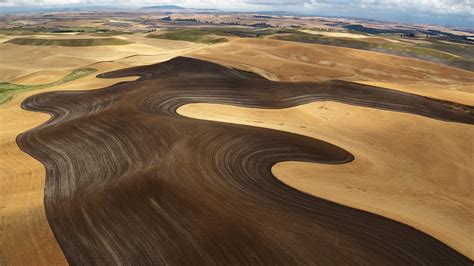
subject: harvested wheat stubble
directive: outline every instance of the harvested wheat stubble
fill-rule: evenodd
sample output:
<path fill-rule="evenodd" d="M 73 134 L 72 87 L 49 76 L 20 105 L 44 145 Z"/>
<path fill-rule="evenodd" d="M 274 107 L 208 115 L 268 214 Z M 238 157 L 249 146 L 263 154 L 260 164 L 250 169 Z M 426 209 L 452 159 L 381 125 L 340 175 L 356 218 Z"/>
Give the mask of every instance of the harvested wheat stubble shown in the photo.
<path fill-rule="evenodd" d="M 179 57 L 160 64 L 115 71 L 99 77 L 142 76 L 136 81 L 121 83 L 99 90 L 84 92 L 56 92 L 40 94 L 27 98 L 23 104 L 24 109 L 49 113 L 54 117 L 45 124 L 19 136 L 18 143 L 22 149 L 43 163 L 47 170 L 45 205 L 48 221 L 68 261 L 72 264 L 115 264 L 120 263 L 165 264 L 293 264 L 297 263 L 316 264 L 434 264 L 457 265 L 471 264 L 469 259 L 430 236 L 403 224 L 375 215 L 346 207 L 304 194 L 281 183 L 271 175 L 271 166 L 280 161 L 303 161 L 336 164 L 349 162 L 354 158 L 349 152 L 325 142 L 294 134 L 267 129 L 191 119 L 176 114 L 177 107 L 190 103 L 223 103 L 249 107 L 282 108 L 320 100 L 330 100 L 362 106 L 405 112 L 453 122 L 474 124 L 473 107 L 369 86 L 340 81 L 312 83 L 282 83 L 269 81 L 250 73 L 241 72 L 201 60 Z"/>

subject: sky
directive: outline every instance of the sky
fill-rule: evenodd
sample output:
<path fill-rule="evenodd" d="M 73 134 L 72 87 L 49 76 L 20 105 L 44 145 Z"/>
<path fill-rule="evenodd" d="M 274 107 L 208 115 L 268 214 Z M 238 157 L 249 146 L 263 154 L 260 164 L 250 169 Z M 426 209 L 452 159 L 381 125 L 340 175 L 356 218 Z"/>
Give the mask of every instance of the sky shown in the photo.
<path fill-rule="evenodd" d="M 13 8 L 27 8 L 62 7 L 84 5 L 108 5 L 130 7 L 169 4 L 179 5 L 184 7 L 205 8 L 213 8 L 225 11 L 286 11 L 325 16 L 343 16 L 367 18 L 381 20 L 414 23 L 428 23 L 452 26 L 461 26 L 474 29 L 474 0 L 173 0 L 144 0 L 138 1 L 130 0 L 15 0 L 0 0 L 0 9 L 9 10 Z"/>

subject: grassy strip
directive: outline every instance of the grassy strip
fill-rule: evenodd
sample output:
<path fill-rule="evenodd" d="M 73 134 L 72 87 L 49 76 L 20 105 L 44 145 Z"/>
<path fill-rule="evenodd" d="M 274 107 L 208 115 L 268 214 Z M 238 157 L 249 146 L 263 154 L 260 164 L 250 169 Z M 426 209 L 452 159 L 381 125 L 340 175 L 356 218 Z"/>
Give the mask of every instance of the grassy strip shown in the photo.
<path fill-rule="evenodd" d="M 210 34 L 224 36 L 232 36 L 246 38 L 244 37 L 256 38 L 275 34 L 292 33 L 297 33 L 297 30 L 287 29 L 265 28 L 264 29 L 258 28 L 233 28 L 229 27 L 229 28 L 223 27 L 225 28 L 205 28 L 195 29 L 194 31 L 201 34 Z"/>
<path fill-rule="evenodd" d="M 12 28 L 0 28 L 0 34 L 7 35 L 58 35 L 62 33 L 73 33 L 76 35 L 81 35 L 104 36 L 113 36 L 129 34 L 133 34 L 133 32 L 123 31 L 109 30 L 101 28 L 95 27 L 70 27 L 56 28 L 34 27 L 16 27 Z"/>
<path fill-rule="evenodd" d="M 149 38 L 163 39 L 176 40 L 194 42 L 196 43 L 211 44 L 226 42 L 229 41 L 225 38 L 216 38 L 199 33 L 196 33 L 192 30 L 183 32 L 180 31 L 178 32 L 172 32 L 164 33 L 159 35 L 153 34 L 146 36 Z"/>
<path fill-rule="evenodd" d="M 6 42 L 11 43 L 19 45 L 44 46 L 59 46 L 76 47 L 93 46 L 116 45 L 124 45 L 132 43 L 125 40 L 114 38 L 92 39 L 48 39 L 26 38 L 14 38 Z"/>
<path fill-rule="evenodd" d="M 97 71 L 96 69 L 90 68 L 84 68 L 82 69 L 77 69 L 72 72 L 61 79 L 57 81 L 51 83 L 36 85 L 26 85 L 14 84 L 6 82 L 0 83 L 0 104 L 10 101 L 15 95 L 19 93 L 38 89 L 42 89 L 58 85 L 72 81 L 86 76 Z"/>
<path fill-rule="evenodd" d="M 127 35 L 132 35 L 133 33 L 134 32 L 120 31 L 98 31 L 94 33 L 78 33 L 78 35 L 84 35 L 86 34 L 92 36 L 110 36 Z"/>
<path fill-rule="evenodd" d="M 174 29 L 169 32 L 158 35 L 152 33 L 146 37 L 153 38 L 166 39 L 188 41 L 192 42 L 210 44 L 223 42 L 227 42 L 227 38 L 217 38 L 209 35 L 226 36 L 231 36 L 245 38 L 256 38 L 260 37 L 274 34 L 289 33 L 293 33 L 297 32 L 296 30 L 286 29 L 268 29 L 246 28 L 200 28 L 196 29 Z"/>
<path fill-rule="evenodd" d="M 474 46 L 472 45 L 456 44 L 450 44 L 444 43 L 437 41 L 431 41 L 431 44 L 421 44 L 420 46 L 432 49 L 446 52 L 454 54 L 469 60 L 474 60 Z"/>
<path fill-rule="evenodd" d="M 51 34 L 53 33 L 44 28 L 3 28 L 1 29 L 0 30 L 0 34 L 7 35 L 23 35 L 42 34 Z"/>

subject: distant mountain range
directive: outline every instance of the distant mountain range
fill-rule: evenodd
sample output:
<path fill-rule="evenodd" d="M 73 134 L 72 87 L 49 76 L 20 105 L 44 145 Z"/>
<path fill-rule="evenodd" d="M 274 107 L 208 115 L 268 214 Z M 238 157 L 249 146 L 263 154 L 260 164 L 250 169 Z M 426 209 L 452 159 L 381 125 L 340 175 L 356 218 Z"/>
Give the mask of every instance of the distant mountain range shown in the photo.
<path fill-rule="evenodd" d="M 52 12 L 76 12 L 87 11 L 85 12 L 101 11 L 124 12 L 137 10 L 137 7 L 123 6 L 119 6 L 91 5 L 79 4 L 75 5 L 71 4 L 66 6 L 31 6 L 33 5 L 26 6 L 22 6 L 0 7 L 0 14 L 11 13 L 20 13 L 39 12 L 43 12 L 47 13 Z M 155 11 L 159 12 L 162 11 L 167 12 L 171 11 L 180 12 L 222 12 L 219 10 L 213 9 L 188 8 L 175 5 L 158 5 L 154 6 L 151 6 L 139 8 L 138 10 L 143 11 Z M 2 0 L 0 0 L 1 4 Z"/>
<path fill-rule="evenodd" d="M 143 7 L 140 9 L 149 9 L 164 10 L 177 9 L 182 10 L 180 9 L 185 9 L 185 8 L 175 5 L 158 5 L 154 6 Z"/>
<path fill-rule="evenodd" d="M 142 10 L 157 11 L 171 11 L 190 12 L 220 12 L 220 10 L 214 9 L 209 9 L 191 8 L 187 8 L 175 5 L 158 5 L 154 6 L 151 6 L 139 8 Z"/>

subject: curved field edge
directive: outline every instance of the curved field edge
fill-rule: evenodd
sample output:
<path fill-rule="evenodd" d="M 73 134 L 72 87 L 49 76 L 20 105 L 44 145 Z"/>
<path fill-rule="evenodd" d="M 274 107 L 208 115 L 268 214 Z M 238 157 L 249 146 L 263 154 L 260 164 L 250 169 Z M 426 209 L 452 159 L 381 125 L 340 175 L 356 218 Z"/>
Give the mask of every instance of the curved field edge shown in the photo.
<path fill-rule="evenodd" d="M 126 251 L 118 243 L 124 243 L 121 238 L 128 239 L 127 243 L 134 246 L 134 250 L 141 253 L 140 259 L 165 262 L 169 260 L 181 262 L 191 259 L 195 260 L 218 259 L 223 261 L 234 260 L 245 260 L 248 255 L 253 257 L 255 253 L 247 253 L 252 250 L 267 260 L 285 262 L 292 258 L 306 259 L 310 261 L 316 258 L 320 260 L 345 260 L 341 256 L 354 259 L 354 252 L 365 254 L 359 259 L 375 260 L 373 259 L 400 260 L 405 261 L 413 258 L 405 254 L 411 254 L 419 260 L 434 261 L 446 260 L 456 264 L 463 264 L 467 260 L 443 244 L 422 233 L 388 219 L 349 209 L 297 193 L 286 186 L 282 187 L 280 183 L 274 183 L 274 179 L 269 170 L 271 165 L 278 161 L 296 157 L 304 161 L 322 160 L 326 161 L 325 156 L 331 156 L 329 162 L 338 162 L 348 156 L 339 149 L 332 145 L 322 142 L 312 142 L 300 136 L 246 127 L 243 128 L 220 123 L 198 123 L 185 119 L 178 119 L 175 115 L 175 110 L 184 103 L 203 100 L 202 93 L 211 101 L 236 102 L 245 105 L 272 105 L 272 102 L 259 101 L 260 97 L 256 99 L 255 95 L 251 95 L 249 102 L 242 103 L 242 96 L 248 96 L 245 90 L 240 90 L 240 94 L 234 92 L 242 87 L 227 87 L 207 88 L 208 92 L 185 87 L 187 91 L 183 91 L 183 86 L 175 83 L 182 82 L 184 77 L 198 78 L 199 82 L 190 80 L 190 84 L 200 84 L 208 79 L 208 84 L 213 84 L 218 81 L 227 81 L 231 80 L 255 85 L 259 83 L 261 88 L 268 88 L 269 81 L 260 80 L 245 73 L 239 73 L 204 61 L 181 58 L 177 58 L 154 66 L 139 67 L 113 72 L 101 76 L 104 77 L 114 77 L 139 76 L 143 77 L 135 82 L 124 83 L 100 90 L 88 93 L 65 93 L 61 92 L 45 94 L 29 98 L 24 102 L 24 107 L 38 111 L 47 111 L 57 117 L 41 127 L 23 134 L 18 140 L 18 144 L 30 154 L 43 161 L 48 168 L 48 187 L 60 194 L 48 194 L 46 203 L 48 218 L 53 222 L 52 227 L 68 259 L 75 263 L 80 263 L 104 261 L 134 261 L 136 257 L 129 257 L 130 250 L 128 245 Z M 97 145 L 82 138 L 73 138 L 79 142 L 74 142 L 64 139 L 69 145 L 60 145 L 60 149 L 68 151 L 60 152 L 66 156 L 82 156 L 71 151 L 77 152 L 76 145 L 95 159 L 86 161 L 90 164 L 88 169 L 80 169 L 74 166 L 58 168 L 52 160 L 55 156 L 44 156 L 45 148 L 52 153 L 57 149 L 53 147 L 61 143 L 50 143 L 47 138 L 65 130 L 75 134 L 65 136 L 57 135 L 68 138 L 85 133 L 79 128 L 76 132 L 77 123 L 67 123 L 78 118 L 84 123 L 94 123 L 90 125 L 97 130 L 104 130 L 108 133 L 100 142 L 107 140 L 110 133 L 118 136 L 111 138 L 114 142 L 118 140 L 121 152 L 116 153 L 109 149 L 107 153 L 113 152 L 114 161 L 122 162 L 126 165 L 117 165 L 118 172 L 123 167 L 128 170 L 121 176 L 126 181 L 131 177 L 130 181 L 139 180 L 149 180 L 145 182 L 146 188 L 142 190 L 141 185 L 136 183 L 137 194 L 130 195 L 124 203 L 120 200 L 124 197 L 101 197 L 107 195 L 109 189 L 119 192 L 123 190 L 134 189 L 136 185 L 125 182 L 114 182 L 115 186 L 96 186 L 92 183 L 96 182 L 94 171 L 103 172 L 100 176 L 106 180 L 117 176 L 107 170 L 101 171 L 101 166 L 109 166 L 104 160 L 108 160 L 101 155 L 103 145 Z M 213 185 L 219 185 L 218 179 L 224 187 L 231 190 L 231 193 L 224 193 L 225 197 L 220 193 L 206 193 L 206 197 L 199 195 L 199 191 L 186 186 L 196 182 L 198 187 L 207 187 L 207 181 L 204 177 L 213 177 L 213 175 L 205 175 L 200 178 L 193 179 L 181 182 L 173 182 L 174 178 L 170 180 L 167 175 L 189 179 L 189 175 L 178 174 L 182 171 L 195 175 L 200 173 L 199 169 L 187 169 L 194 166 L 187 163 L 177 168 L 167 168 L 159 167 L 160 160 L 171 160 L 176 163 L 176 155 L 184 156 L 181 160 L 187 161 L 191 159 L 198 160 L 197 165 L 206 165 L 214 161 L 212 156 L 200 156 L 194 157 L 186 152 L 175 154 L 181 149 L 187 149 L 185 138 L 180 134 L 180 142 L 172 141 L 177 135 L 175 131 L 191 126 L 192 130 L 181 131 L 189 136 L 192 146 L 205 151 L 210 148 L 217 149 L 218 154 L 228 154 L 230 162 L 244 161 L 249 166 L 240 170 L 241 165 L 228 164 L 223 168 L 219 168 L 231 177 L 231 180 L 218 178 Z M 126 227 L 116 224 L 120 232 L 111 233 L 111 226 L 105 236 L 101 226 L 94 226 L 93 232 L 89 231 L 91 224 L 109 223 L 117 220 L 107 216 L 112 216 L 130 211 L 130 215 L 142 213 L 137 208 L 144 209 L 149 207 L 159 212 L 159 216 L 170 217 L 168 212 L 184 206 L 202 209 L 206 209 L 222 219 L 214 219 L 203 224 L 194 224 L 194 232 L 184 231 L 175 231 L 183 227 L 173 227 L 167 229 L 180 235 L 173 242 L 173 246 L 165 245 L 160 241 L 162 226 L 166 226 L 166 219 L 160 221 L 165 223 L 156 223 L 155 218 L 146 215 L 145 220 L 140 219 L 143 223 L 136 223 L 136 227 L 130 228 L 130 224 L 126 221 Z M 430 110 L 410 109 L 418 104 L 407 103 L 410 111 L 423 113 L 423 115 L 433 116 L 460 122 L 473 122 L 466 114 L 459 110 L 449 110 L 434 101 L 429 101 L 420 97 L 412 96 L 418 101 L 424 101 L 430 106 Z M 293 230 L 304 230 L 298 233 L 302 239 L 317 246 L 300 245 L 298 252 L 294 248 L 284 249 L 281 244 L 287 245 L 292 243 L 276 240 L 280 238 L 286 239 L 287 235 L 271 234 L 264 235 L 258 234 L 248 234 L 250 230 L 255 233 L 260 231 L 251 230 L 252 226 L 259 226 L 268 222 L 272 223 L 277 232 L 285 232 Z M 223 142 L 230 144 L 232 149 L 239 149 L 243 147 L 240 142 L 231 140 L 239 140 L 238 135 L 240 131 L 250 134 L 248 138 L 239 138 L 247 144 L 255 142 L 260 145 L 264 145 L 263 154 L 250 152 L 251 157 L 247 157 L 245 152 L 240 151 L 235 153 L 225 151 L 226 146 L 218 143 Z M 220 257 L 216 250 L 228 248 L 220 245 L 221 237 L 214 232 L 223 226 L 238 231 L 228 244 L 236 247 L 231 249 L 234 253 L 227 253 L 227 257 Z M 202 257 L 202 252 L 195 254 L 195 250 L 179 248 L 179 245 L 198 244 L 203 239 L 199 238 L 200 233 L 214 233 L 205 238 L 208 245 L 198 246 L 211 252 L 210 255 Z M 192 212 L 180 212 L 181 216 L 172 216 L 175 224 L 186 223 L 190 217 L 205 219 L 210 214 L 194 211 Z M 141 158 L 140 153 L 124 153 L 122 149 L 138 149 L 150 149 L 154 152 L 174 152 L 168 156 L 156 156 Z M 310 223 L 315 226 L 327 225 L 326 229 L 339 231 L 336 243 L 334 241 L 334 235 L 324 231 L 312 230 L 306 231 L 306 226 L 289 226 L 287 219 L 292 219 L 292 225 Z M 140 119 L 130 119 L 129 115 L 134 116 L 133 105 L 127 105 L 126 97 L 139 97 L 129 103 L 142 103 L 141 108 L 145 108 L 138 113 L 145 116 Z M 71 185 L 63 189 L 57 187 L 59 180 L 50 176 L 58 171 L 62 172 L 61 177 L 67 180 L 74 180 Z M 347 238 L 346 234 L 354 234 L 368 241 L 357 241 L 357 245 L 347 251 L 341 243 L 354 243 L 354 236 Z M 87 237 L 88 243 L 66 240 L 74 235 L 84 236 L 84 232 Z M 387 253 L 381 250 L 385 245 L 394 246 L 403 252 L 395 254 L 391 252 Z M 333 215 L 338 216 L 340 212 L 357 216 L 356 220 L 348 219 L 335 219 Z M 259 220 L 263 210 L 274 212 L 271 220 Z M 322 252 L 327 255 L 326 251 L 336 251 L 330 248 L 335 243 L 339 256 L 322 256 Z M 266 199 L 255 204 L 249 201 L 245 195 L 252 195 L 257 199 L 262 196 Z M 263 175 L 262 183 L 247 175 L 249 171 L 256 171 L 256 177 Z M 392 107 L 399 100 L 388 98 L 391 103 L 385 103 L 389 107 L 403 110 L 404 106 Z M 133 164 L 134 160 L 146 160 L 142 163 L 151 166 L 144 169 L 139 165 Z M 74 222 L 83 224 L 82 226 L 71 228 L 69 217 L 75 217 Z M 280 88 L 279 92 L 285 99 L 289 97 L 298 101 L 303 100 L 283 94 L 287 91 Z M 134 141 L 149 141 L 149 143 L 133 144 L 125 140 L 132 137 Z M 149 249 L 139 247 L 145 243 L 151 244 L 154 248 L 151 254 Z M 339 86 L 344 87 L 344 83 L 321 83 L 326 86 Z M 237 176 L 238 172 L 255 186 L 247 184 Z M 326 242 L 307 234 L 318 234 L 319 237 L 332 239 Z M 241 190 L 232 191 L 240 186 L 245 186 L 247 192 L 243 196 Z M 149 202 L 141 202 L 143 193 L 150 196 Z M 274 148 L 290 140 L 292 144 L 279 147 L 276 154 Z M 155 132 L 152 139 L 139 132 Z M 260 222 L 254 223 L 244 222 L 243 218 L 248 219 L 256 219 Z M 263 241 L 267 241 L 270 246 L 262 245 L 261 241 L 254 242 L 255 238 L 259 238 Z M 96 244 L 101 243 L 109 248 L 98 250 Z M 356 99 L 349 99 L 350 103 L 364 105 Z M 377 98 L 377 92 L 372 88 L 370 97 Z M 80 197 L 84 192 L 89 193 L 94 198 Z M 226 203 L 216 209 L 212 202 Z M 268 133 L 275 134 L 275 138 L 271 142 L 268 138 Z M 74 115 L 68 117 L 70 107 L 75 109 Z M 363 90 L 369 88 L 352 84 L 351 86 Z M 289 104 L 276 101 L 274 107 Z M 206 170 L 217 171 L 211 163 Z M 151 84 L 160 88 L 148 88 L 143 84 Z M 322 154 L 314 153 L 313 149 L 321 149 Z M 382 230 L 385 226 L 389 227 L 394 226 L 393 230 Z M 179 257 L 175 255 L 182 252 L 191 252 Z M 252 212 L 250 216 L 242 217 L 244 212 Z M 151 219 L 153 227 L 144 226 Z M 425 244 L 430 246 L 430 252 L 426 253 Z M 166 77 L 159 82 L 148 80 L 161 78 Z M 230 187 L 225 182 L 238 182 Z M 224 219 L 223 215 L 231 215 L 230 220 Z M 69 179 L 75 176 L 81 176 L 79 180 Z M 90 119 L 81 119 L 82 113 Z M 264 188 L 263 183 L 275 189 Z M 101 192 L 98 199 L 94 196 L 97 192 Z M 267 153 L 269 148 L 273 146 L 273 152 Z M 145 127 L 157 127 L 150 131 Z M 125 154 L 134 157 L 121 158 Z M 208 226 L 214 220 L 216 226 Z M 309 102 L 315 98 L 302 99 Z M 158 179 L 159 182 L 153 181 L 156 174 Z M 251 208 L 244 207 L 245 204 L 251 204 Z M 328 214 L 322 210 L 329 207 Z M 364 223 L 358 222 L 362 215 Z M 270 202 L 273 210 L 267 209 Z M 237 169 L 227 169 L 227 167 L 237 167 Z M 238 214 L 238 209 L 246 211 Z M 284 212 L 294 212 L 294 216 Z M 298 94 L 305 90 L 296 90 Z M 154 163 L 145 163 L 151 159 Z M 321 210 L 313 209 L 318 207 L 324 208 Z M 369 252 L 374 248 L 378 252 Z M 133 138 L 137 133 L 140 138 Z M 158 144 L 159 150 L 153 149 Z M 370 228 L 370 235 L 365 231 Z M 221 75 L 226 78 L 224 80 L 220 79 Z M 319 89 L 330 89 L 323 86 Z M 382 236 L 374 237 L 375 233 Z M 215 75 L 218 80 L 212 80 Z M 139 204 L 133 204 L 137 199 Z M 306 256 L 300 257 L 301 252 Z M 120 110 L 120 108 L 127 108 L 127 110 Z M 76 194 L 79 187 L 80 194 Z M 87 142 L 80 143 L 81 139 Z M 182 198 L 187 195 L 191 198 Z M 97 208 L 96 203 L 102 207 Z M 82 257 L 78 252 L 84 253 Z M 155 170 L 155 165 L 160 168 Z M 316 225 L 315 220 L 320 220 Z M 201 76 L 203 72 L 208 74 Z M 286 84 L 280 86 L 292 86 Z M 69 168 L 75 172 L 69 172 Z M 119 193 L 111 195 L 123 195 Z M 140 228 L 141 224 L 146 228 Z M 185 256 L 193 254 L 197 256 Z M 405 94 L 394 94 L 400 96 Z M 261 161 L 263 155 L 265 160 Z M 77 160 L 66 160 L 73 162 Z M 390 236 L 381 237 L 386 234 Z M 174 83 L 178 88 L 173 87 Z M 295 93 L 294 90 L 287 90 Z M 87 192 L 91 187 L 92 191 Z M 122 115 L 117 116 L 117 112 Z M 82 128 L 92 128 L 87 126 Z M 165 161 L 163 165 L 168 165 Z M 59 197 L 60 201 L 55 201 Z M 279 231 L 280 226 L 283 231 Z M 190 238 L 194 239 L 190 243 Z M 280 251 L 275 253 L 275 249 Z M 40 140 L 45 137 L 44 141 Z M 291 156 L 286 153 L 290 152 Z"/>
<path fill-rule="evenodd" d="M 33 90 L 43 89 L 59 85 L 76 80 L 91 74 L 97 71 L 96 69 L 92 68 L 81 68 L 72 71 L 72 72 L 61 79 L 57 81 L 49 83 L 44 84 L 32 85 L 26 85 L 16 84 L 5 82 L 0 83 L 0 105 L 5 103 L 11 100 L 16 94 L 28 91 Z"/>
<path fill-rule="evenodd" d="M 184 105 L 178 108 L 177 113 L 190 118 L 267 128 L 289 132 L 327 141 L 343 148 L 354 154 L 355 160 L 344 166 L 340 166 L 295 162 L 280 162 L 272 167 L 272 173 L 282 182 L 300 191 L 351 207 L 378 214 L 412 226 L 433 236 L 470 257 L 474 257 L 471 243 L 472 227 L 469 222 L 473 214 L 467 213 L 465 208 L 469 208 L 469 192 L 465 186 L 469 173 L 469 163 L 465 159 L 469 153 L 469 149 L 459 143 L 469 143 L 469 125 L 448 123 L 407 114 L 353 106 L 332 102 L 316 102 L 285 109 L 269 109 L 247 108 L 230 105 L 196 103 Z M 423 171 L 430 172 L 433 167 L 433 162 L 437 162 L 438 178 L 431 184 L 432 175 L 423 176 Z M 423 158 L 417 158 L 409 149 L 415 145 L 426 152 Z M 450 176 L 461 175 L 456 179 L 461 185 L 454 183 L 448 188 L 443 184 L 450 182 Z M 436 139 L 419 138 L 433 132 L 437 129 Z M 432 153 L 444 154 L 453 161 L 447 161 Z M 372 125 L 377 118 L 385 122 L 380 124 L 380 128 Z M 406 168 L 403 172 L 403 176 L 410 176 L 410 179 L 400 178 L 400 167 Z M 395 139 L 401 137 L 406 130 L 410 132 L 400 140 Z M 430 141 L 439 144 L 430 149 Z M 385 129 L 388 133 L 382 134 L 380 129 Z M 452 138 L 451 142 L 441 140 Z M 453 145 L 451 154 L 449 143 Z M 397 140 L 395 145 L 390 140 Z M 419 126 L 412 128 L 413 123 Z M 399 207 L 402 201 L 404 208 Z M 426 217 L 432 217 L 427 222 Z"/>
<path fill-rule="evenodd" d="M 105 87 L 118 82 L 131 80 L 134 78 L 128 78 L 105 80 L 96 78 L 92 75 L 88 75 L 80 79 L 39 90 L 31 90 L 20 94 L 0 106 L 0 144 L 2 148 L 2 156 L 0 156 L 0 202 L 4 205 L 0 209 L 1 220 L 0 227 L 5 228 L 0 235 L 0 264 L 5 265 L 67 265 L 67 261 L 54 236 L 47 219 L 44 207 L 45 179 L 46 172 L 44 165 L 20 149 L 17 143 L 17 136 L 26 131 L 46 123 L 51 117 L 44 113 L 27 111 L 21 107 L 21 103 L 28 97 L 40 93 L 57 90 L 86 90 Z M 118 68 L 113 63 L 100 63 L 92 65 L 99 72 L 110 71 Z"/>

